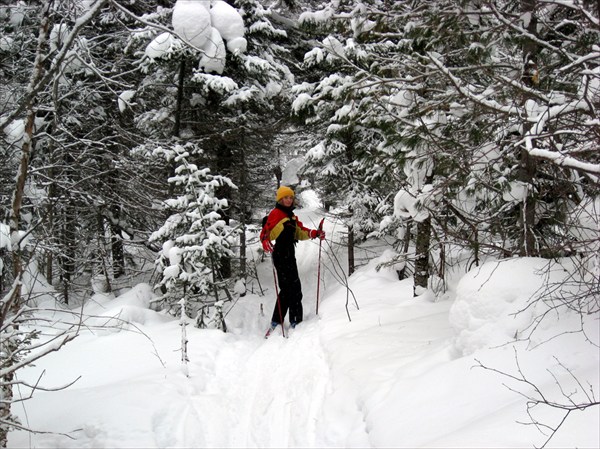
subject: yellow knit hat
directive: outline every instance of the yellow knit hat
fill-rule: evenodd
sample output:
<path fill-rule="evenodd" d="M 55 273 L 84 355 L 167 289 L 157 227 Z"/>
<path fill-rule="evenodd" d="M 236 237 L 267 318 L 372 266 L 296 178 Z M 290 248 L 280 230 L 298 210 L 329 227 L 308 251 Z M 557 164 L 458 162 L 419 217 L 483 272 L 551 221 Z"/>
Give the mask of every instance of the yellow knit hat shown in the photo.
<path fill-rule="evenodd" d="M 283 198 L 287 196 L 291 196 L 293 197 L 295 196 L 294 191 L 290 188 L 286 186 L 282 186 L 278 188 L 276 195 L 276 201 L 278 202 Z"/>

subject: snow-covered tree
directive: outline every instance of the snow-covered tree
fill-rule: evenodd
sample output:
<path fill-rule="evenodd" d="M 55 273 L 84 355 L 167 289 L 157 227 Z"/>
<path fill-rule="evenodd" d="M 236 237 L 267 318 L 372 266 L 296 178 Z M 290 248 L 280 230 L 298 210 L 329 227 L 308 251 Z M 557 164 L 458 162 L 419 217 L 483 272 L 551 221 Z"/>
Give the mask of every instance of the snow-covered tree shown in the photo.
<path fill-rule="evenodd" d="M 170 149 L 159 148 L 155 150 L 155 155 L 174 162 L 175 166 L 174 176 L 169 179 L 175 189 L 176 196 L 165 201 L 165 207 L 170 214 L 164 225 L 150 236 L 150 241 L 160 243 L 162 247 L 157 261 L 161 279 L 158 285 L 162 290 L 161 305 L 168 310 L 179 313 L 178 307 L 184 296 L 190 310 L 185 312 L 191 315 L 197 314 L 204 305 L 217 303 L 223 296 L 222 290 L 227 288 L 227 280 L 222 278 L 220 270 L 222 258 L 231 256 L 231 250 L 235 240 L 235 231 L 228 226 L 221 216 L 228 207 L 227 200 L 218 198 L 216 192 L 225 185 L 231 188 L 236 188 L 227 177 L 210 174 L 210 169 L 199 167 L 190 161 L 200 150 L 192 144 L 183 146 L 177 145 Z"/>
<path fill-rule="evenodd" d="M 289 53 L 286 48 L 287 34 L 270 19 L 275 12 L 258 0 L 242 0 L 233 2 L 176 2 L 172 10 L 158 8 L 153 16 L 167 27 L 173 26 L 173 33 L 151 27 L 141 28 L 133 35 L 136 42 L 145 40 L 147 45 L 142 67 L 147 73 L 135 93 L 136 104 L 132 109 L 137 128 L 151 134 L 165 143 L 172 139 L 178 142 L 193 142 L 205 150 L 196 163 L 210 167 L 213 172 L 229 177 L 241 189 L 233 190 L 225 185 L 219 189 L 219 196 L 229 200 L 230 208 L 222 214 L 227 223 L 234 219 L 242 227 L 252 218 L 254 208 L 264 208 L 265 198 L 271 199 L 273 189 L 263 192 L 271 176 L 276 153 L 275 140 L 278 131 L 285 128 L 288 120 L 289 88 L 293 81 L 293 75 L 288 67 Z M 243 272 L 245 247 L 242 240 L 239 251 L 240 268 Z M 235 275 L 236 265 L 228 269 L 229 261 L 224 261 L 223 270 Z M 169 94 L 165 96 L 165 85 Z"/>
<path fill-rule="evenodd" d="M 377 229 L 381 211 L 379 207 L 383 199 L 393 194 L 391 181 L 395 177 L 374 157 L 378 148 L 386 147 L 391 115 L 377 112 L 378 96 L 382 94 L 372 87 L 373 83 L 368 76 L 367 69 L 379 58 L 373 51 L 376 47 L 368 33 L 372 28 L 372 23 L 355 22 L 362 19 L 362 5 L 351 2 L 332 2 L 323 9 L 313 12 L 305 12 L 300 17 L 300 23 L 309 35 L 320 40 L 319 45 L 306 53 L 304 60 L 305 75 L 294 89 L 296 97 L 291 111 L 313 130 L 313 144 L 306 157 L 307 163 L 302 173 L 310 178 L 321 194 L 326 206 L 330 206 L 345 222 L 349 229 L 348 242 L 351 255 L 353 241 L 362 242 L 367 235 Z M 349 267 L 351 272 L 355 269 L 350 256 Z"/>
<path fill-rule="evenodd" d="M 3 198 L 8 224 L 9 245 L 2 245 L 9 251 L 12 261 L 12 281 L 9 288 L 0 292 L 0 333 L 2 341 L 0 371 L 0 445 L 5 447 L 7 431 L 12 427 L 21 426 L 10 413 L 13 402 L 13 387 L 22 382 L 15 380 L 15 373 L 73 338 L 75 334 L 59 332 L 57 338 L 35 346 L 33 342 L 39 331 L 29 312 L 33 305 L 23 284 L 23 279 L 27 269 L 35 264 L 32 260 L 36 246 L 29 243 L 28 238 L 39 224 L 34 214 L 40 202 L 40 193 L 31 179 L 39 136 L 45 132 L 48 121 L 44 105 L 50 82 L 58 76 L 69 60 L 68 55 L 78 34 L 95 16 L 104 2 L 99 0 L 89 8 L 88 14 L 82 14 L 73 29 L 63 35 L 55 32 L 54 24 L 62 18 L 53 2 L 47 1 L 29 7 L 23 2 L 14 3 L 2 9 L 3 18 L 8 18 L 7 34 L 3 39 L 3 51 L 14 52 L 13 45 L 20 41 L 26 46 L 25 59 L 21 68 L 16 65 L 3 67 L 7 74 L 8 85 L 16 89 L 1 90 L 0 129 L 3 133 L 1 154 L 8 155 L 8 166 L 15 170 L 10 198 Z M 37 39 L 24 38 L 20 27 L 28 22 L 36 32 Z M 57 46 L 58 34 L 64 41 L 64 46 Z M 33 347 L 39 350 L 33 357 L 28 356 Z M 23 77 L 24 67 L 29 69 L 28 77 Z M 15 58 L 8 58 L 9 62 L 16 63 Z"/>
<path fill-rule="evenodd" d="M 360 104 L 369 105 L 371 122 L 366 132 L 379 131 L 379 139 L 368 140 L 363 129 L 352 129 L 350 134 L 360 141 L 370 142 L 371 166 L 384 167 L 386 176 L 397 181 L 395 207 L 380 207 L 389 216 L 381 222 L 388 230 L 399 218 L 417 221 L 416 238 L 425 242 L 435 234 L 437 243 L 418 245 L 416 261 L 427 259 L 436 245 L 442 254 L 442 241 L 457 243 L 468 248 L 476 263 L 482 253 L 542 255 L 561 254 L 569 243 L 570 212 L 582 197 L 593 198 L 597 193 L 597 153 L 586 151 L 595 133 L 595 48 L 589 25 L 595 15 L 583 5 L 565 5 L 560 2 L 471 2 L 449 1 L 423 2 L 336 1 L 315 12 L 307 13 L 305 20 L 316 26 L 326 24 L 330 32 L 306 59 L 333 66 L 334 73 L 314 83 L 299 86 L 295 105 L 326 125 L 329 141 L 340 128 L 339 118 L 354 113 L 352 123 L 361 123 Z M 319 163 L 312 170 L 327 176 L 339 173 L 322 144 Z M 426 263 L 416 273 L 425 275 L 415 283 L 427 286 Z"/>

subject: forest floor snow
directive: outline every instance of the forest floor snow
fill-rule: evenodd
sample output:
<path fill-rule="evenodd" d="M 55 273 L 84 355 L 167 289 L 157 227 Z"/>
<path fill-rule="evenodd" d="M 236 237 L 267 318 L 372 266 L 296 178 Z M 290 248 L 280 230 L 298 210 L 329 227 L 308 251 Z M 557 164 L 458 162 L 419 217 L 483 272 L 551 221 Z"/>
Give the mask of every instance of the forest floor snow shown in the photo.
<path fill-rule="evenodd" d="M 534 426 L 518 423 L 530 421 L 523 396 L 510 390 L 524 387 L 492 371 L 479 367 L 479 363 L 513 373 L 516 352 L 531 363 L 523 363 L 542 388 L 552 388 L 556 382 L 547 371 L 561 366 L 552 362 L 557 356 L 598 395 L 599 362 L 598 347 L 585 342 L 598 343 L 598 315 L 590 317 L 585 338 L 574 337 L 562 351 L 559 346 L 542 345 L 529 354 L 518 342 L 497 345 L 498 335 L 505 337 L 503 318 L 512 312 L 471 297 L 473 291 L 494 296 L 494 304 L 519 306 L 530 294 L 525 287 L 522 296 L 486 289 L 476 275 L 438 301 L 426 295 L 414 299 L 412 280 L 399 281 L 394 269 L 377 269 L 377 260 L 363 267 L 348 279 L 351 292 L 340 283 L 328 245 L 324 246 L 319 314 L 315 314 L 318 241 L 298 242 L 297 257 L 303 284 L 305 321 L 283 338 L 278 332 L 265 340 L 264 336 L 275 300 L 272 267 L 268 258 L 258 266 L 264 296 L 252 291 L 240 298 L 226 318 L 229 332 L 186 326 L 189 362 L 184 367 L 181 361 L 181 327 L 178 319 L 148 309 L 153 294 L 149 286 L 141 283 L 117 297 L 95 295 L 84 305 L 87 326 L 76 339 L 19 374 L 25 380 L 54 388 L 78 379 L 75 384 L 61 391 L 36 391 L 32 398 L 12 408 L 26 426 L 45 433 L 10 432 L 10 448 L 325 447 L 539 447 L 549 438 Z M 573 413 L 547 447 L 600 447 L 598 406 Z M 316 227 L 320 211 L 308 208 L 297 212 L 308 227 Z M 540 405 L 536 420 L 555 424 L 561 415 Z M 508 268 L 493 271 L 506 285 L 517 282 Z M 533 269 L 539 261 L 531 259 L 515 270 Z M 326 221 L 329 240 L 338 230 Z M 60 312 L 47 312 L 50 320 L 61 320 Z M 567 383 L 570 375 L 564 372 L 557 380 Z"/>

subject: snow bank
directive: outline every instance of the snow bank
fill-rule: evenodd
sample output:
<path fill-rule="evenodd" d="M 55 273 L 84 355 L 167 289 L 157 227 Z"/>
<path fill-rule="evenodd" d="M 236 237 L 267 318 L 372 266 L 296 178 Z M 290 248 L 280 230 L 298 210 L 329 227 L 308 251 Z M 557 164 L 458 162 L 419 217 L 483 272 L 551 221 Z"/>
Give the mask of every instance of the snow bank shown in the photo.
<path fill-rule="evenodd" d="M 87 318 L 85 320 L 85 325 L 93 328 L 98 327 L 104 327 L 101 333 L 104 334 L 118 332 L 124 329 L 133 329 L 138 325 L 149 325 L 172 321 L 172 317 L 165 316 L 163 313 L 157 312 L 150 309 L 150 302 L 155 296 L 150 285 L 141 283 L 116 298 L 111 295 L 95 294 L 92 298 L 93 304 L 88 307 L 86 311 Z"/>
<path fill-rule="evenodd" d="M 564 284 L 562 294 L 558 293 L 557 286 L 567 279 L 568 274 L 565 268 L 572 270 L 572 264 L 567 260 L 562 261 L 564 266 L 545 259 L 533 258 L 518 258 L 491 262 L 473 269 L 462 278 L 457 286 L 456 299 L 450 311 L 449 320 L 456 333 L 454 345 L 457 352 L 462 355 L 472 354 L 481 349 L 496 347 L 525 337 L 534 345 L 550 337 L 557 324 L 558 316 L 548 315 L 544 321 L 539 318 L 548 311 L 549 305 L 540 299 L 548 301 L 553 297 L 568 295 L 569 286 Z M 575 331 L 581 316 L 567 308 L 561 308 L 561 328 L 566 326 L 565 321 L 572 319 Z M 536 333 L 531 335 L 535 325 Z"/>

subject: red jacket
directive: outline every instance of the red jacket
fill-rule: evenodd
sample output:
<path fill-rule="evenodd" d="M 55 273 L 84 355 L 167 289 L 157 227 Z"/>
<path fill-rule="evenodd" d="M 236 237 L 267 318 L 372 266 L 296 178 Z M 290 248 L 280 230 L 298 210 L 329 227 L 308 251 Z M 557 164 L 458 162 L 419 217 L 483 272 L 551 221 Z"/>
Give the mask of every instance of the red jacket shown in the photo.
<path fill-rule="evenodd" d="M 292 213 L 292 208 L 287 213 L 283 206 L 278 204 L 269 214 L 260 235 L 261 242 L 265 240 L 276 240 L 282 232 L 287 222 L 294 221 L 296 226 L 294 236 L 295 240 L 305 240 L 313 238 L 311 230 L 307 228 L 298 220 L 297 216 Z"/>

